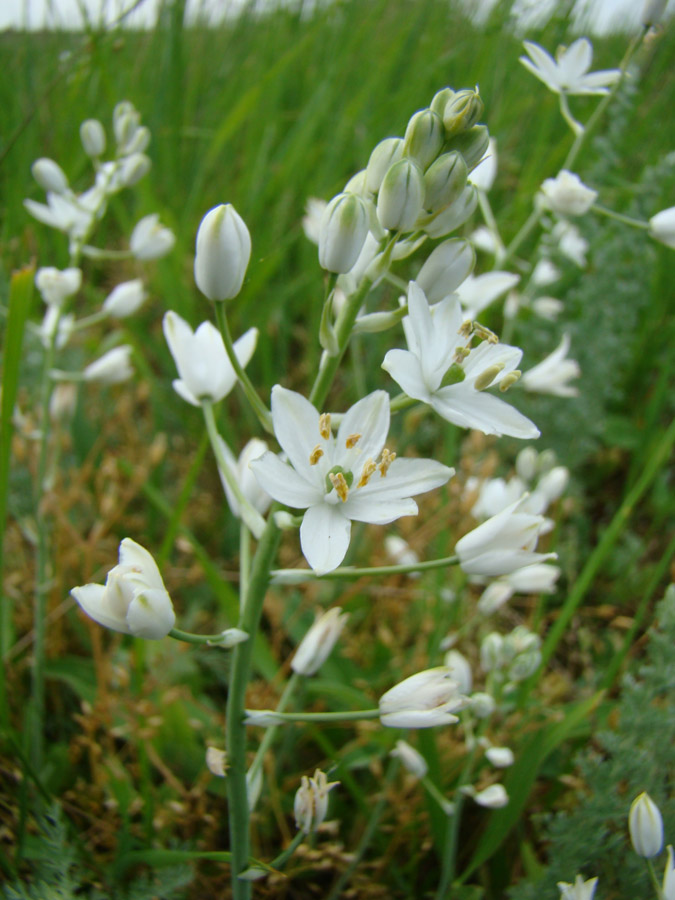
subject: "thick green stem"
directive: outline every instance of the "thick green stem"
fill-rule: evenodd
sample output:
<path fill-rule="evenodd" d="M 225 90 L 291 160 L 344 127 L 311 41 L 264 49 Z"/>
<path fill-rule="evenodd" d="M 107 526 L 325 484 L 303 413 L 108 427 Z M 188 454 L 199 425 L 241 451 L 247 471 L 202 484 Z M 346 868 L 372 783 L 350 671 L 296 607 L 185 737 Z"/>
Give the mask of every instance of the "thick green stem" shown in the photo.
<path fill-rule="evenodd" d="M 273 435 L 274 430 L 270 411 L 261 400 L 236 355 L 223 302 L 215 302 L 216 318 L 224 343 L 227 354 L 247 398 L 265 431 Z"/>
<path fill-rule="evenodd" d="M 245 599 L 238 626 L 249 635 L 249 640 L 236 646 L 232 654 L 232 664 L 226 712 L 226 750 L 229 767 L 227 781 L 230 846 L 232 854 L 232 883 L 234 900 L 248 900 L 252 889 L 249 883 L 239 880 L 238 875 L 248 867 L 249 849 L 249 811 L 246 772 L 246 729 L 244 722 L 246 691 L 250 677 L 255 635 L 257 634 L 269 578 L 269 572 L 278 546 L 280 532 L 271 516 L 262 535 L 253 560 Z"/>

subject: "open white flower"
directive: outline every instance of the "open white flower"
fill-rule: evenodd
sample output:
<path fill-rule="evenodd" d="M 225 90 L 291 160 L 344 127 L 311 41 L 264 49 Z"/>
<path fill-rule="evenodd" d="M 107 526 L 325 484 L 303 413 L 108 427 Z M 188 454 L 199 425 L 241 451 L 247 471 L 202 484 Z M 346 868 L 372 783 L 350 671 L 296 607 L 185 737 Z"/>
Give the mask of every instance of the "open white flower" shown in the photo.
<path fill-rule="evenodd" d="M 151 214 L 141 219 L 134 228 L 130 238 L 130 249 L 135 258 L 141 260 L 157 259 L 164 256 L 173 248 L 175 241 L 175 236 L 169 228 L 161 224 L 158 214 Z"/>
<path fill-rule="evenodd" d="M 110 385 L 120 383 L 132 377 L 134 373 L 130 360 L 132 349 L 131 345 L 123 345 L 112 349 L 86 367 L 82 373 L 85 381 Z"/>
<path fill-rule="evenodd" d="M 538 537 L 544 522 L 543 516 L 522 512 L 522 507 L 527 499 L 527 495 L 476 527 L 456 543 L 455 551 L 459 556 L 461 568 L 468 574 L 487 576 L 505 575 L 525 566 L 556 558 L 556 553 L 541 554 L 535 551 Z"/>
<path fill-rule="evenodd" d="M 500 296 L 513 288 L 520 280 L 520 275 L 503 271 L 494 271 L 475 276 L 469 275 L 463 283 L 457 288 L 456 292 L 462 307 L 468 316 L 475 317 L 494 302 Z"/>
<path fill-rule="evenodd" d="M 557 51 L 555 59 L 539 45 L 533 42 L 525 41 L 524 46 L 530 58 L 520 57 L 521 63 L 553 92 L 558 94 L 579 95 L 600 95 L 608 93 L 609 88 L 622 76 L 619 69 L 605 70 L 589 73 L 593 52 L 591 42 L 586 38 L 579 38 L 568 48 L 562 47 Z"/>
<path fill-rule="evenodd" d="M 423 728 L 455 723 L 460 721 L 454 713 L 467 705 L 467 698 L 459 693 L 459 686 L 450 668 L 442 666 L 417 673 L 405 679 L 393 687 L 379 699 L 380 722 L 386 727 L 401 728 Z"/>
<path fill-rule="evenodd" d="M 585 185 L 577 175 L 563 168 L 555 178 L 548 178 L 542 183 L 541 192 L 544 204 L 559 216 L 581 216 L 588 212 L 598 196 L 597 192 Z"/>
<path fill-rule="evenodd" d="M 218 434 L 218 440 L 223 455 L 240 488 L 242 494 L 262 516 L 267 510 L 272 499 L 259 485 L 250 468 L 250 463 L 264 454 L 268 449 L 267 443 L 257 438 L 252 439 L 245 445 L 237 460 L 223 439 Z M 238 519 L 241 515 L 241 510 L 239 502 L 232 491 L 223 472 L 219 467 L 220 476 L 230 510 Z"/>
<path fill-rule="evenodd" d="M 89 616 L 100 624 L 113 630 L 143 638 L 155 640 L 163 638 L 175 625 L 175 615 L 170 597 L 166 590 L 156 563 L 149 552 L 130 538 L 124 538 L 119 547 L 119 564 L 108 573 L 105 585 L 89 584 L 71 589 L 71 594 Z"/>
<path fill-rule="evenodd" d="M 517 379 L 516 370 L 522 356 L 521 349 L 485 339 L 476 347 L 471 346 L 475 331 L 465 325 L 459 301 L 454 295 L 431 307 L 421 288 L 414 282 L 410 282 L 408 293 L 408 316 L 403 323 L 409 350 L 394 349 L 387 352 L 382 366 L 410 397 L 428 403 L 443 418 L 461 427 L 478 429 L 486 434 L 507 435 L 519 438 L 539 437 L 539 431 L 531 421 L 504 401 L 487 393 L 485 389 L 498 384 L 502 390 L 508 386 L 510 378 Z"/>
<path fill-rule="evenodd" d="M 170 311 L 164 316 L 163 325 L 164 333 L 181 378 L 173 381 L 173 387 L 182 398 L 194 406 L 199 406 L 202 399 L 217 402 L 229 394 L 237 381 L 237 377 L 227 354 L 220 332 L 209 322 L 203 322 L 194 333 L 188 324 L 176 312 Z M 258 335 L 257 329 L 251 328 L 233 344 L 240 364 L 245 367 L 254 352 Z"/>
<path fill-rule="evenodd" d="M 570 346 L 570 338 L 568 334 L 564 334 L 560 344 L 556 349 L 537 365 L 525 372 L 522 377 L 520 383 L 527 391 L 551 394 L 564 397 L 578 396 L 578 389 L 568 383 L 571 379 L 578 378 L 582 372 L 576 359 L 566 359 Z"/>
<path fill-rule="evenodd" d="M 54 267 L 42 267 L 36 272 L 35 283 L 45 303 L 51 306 L 61 307 L 66 299 L 78 291 L 81 285 L 82 273 L 80 269 L 72 267 L 64 270 L 60 270 Z"/>
<path fill-rule="evenodd" d="M 302 552 L 310 565 L 319 575 L 331 571 L 341 564 L 348 549 L 352 520 L 376 524 L 386 524 L 405 515 L 416 515 L 418 508 L 411 495 L 429 491 L 447 482 L 455 471 L 436 461 L 420 459 L 398 459 L 385 445 L 389 424 L 389 398 L 385 391 L 376 391 L 356 403 L 343 417 L 336 437 L 332 436 L 329 414 L 320 415 L 308 400 L 299 394 L 277 385 L 272 390 L 271 408 L 275 434 L 289 462 L 270 452 L 250 464 L 262 488 L 275 499 L 291 507 L 306 510 L 300 531 Z"/>
<path fill-rule="evenodd" d="M 574 883 L 558 882 L 557 885 L 561 893 L 560 900 L 593 900 L 594 893 L 598 881 L 597 877 L 584 881 L 581 875 L 577 875 Z"/>

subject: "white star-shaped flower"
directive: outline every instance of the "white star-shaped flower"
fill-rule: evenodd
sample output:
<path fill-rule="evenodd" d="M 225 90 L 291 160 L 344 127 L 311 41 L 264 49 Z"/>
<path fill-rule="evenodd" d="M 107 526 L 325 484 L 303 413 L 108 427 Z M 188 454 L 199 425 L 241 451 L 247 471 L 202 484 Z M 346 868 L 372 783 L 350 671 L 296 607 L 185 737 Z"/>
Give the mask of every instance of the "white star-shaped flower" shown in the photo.
<path fill-rule="evenodd" d="M 276 454 L 269 452 L 249 464 L 262 488 L 277 501 L 297 509 L 306 509 L 300 531 L 302 553 L 318 575 L 331 571 L 340 565 L 348 549 L 352 520 L 375 524 L 386 524 L 406 515 L 416 515 L 418 508 L 411 495 L 429 491 L 447 482 L 455 470 L 436 461 L 421 459 L 398 459 L 385 445 L 390 420 L 389 397 L 385 391 L 376 391 L 356 403 L 343 417 L 336 436 L 332 434 L 329 415 L 321 414 L 301 395 L 277 385 L 272 390 L 271 408 L 275 434 L 288 460 L 284 461 Z"/>
<path fill-rule="evenodd" d="M 534 423 L 505 402 L 487 393 L 485 389 L 498 384 L 504 390 L 513 378 L 522 355 L 520 348 L 498 343 L 492 334 L 475 347 L 470 346 L 475 333 L 465 325 L 459 299 L 453 295 L 430 307 L 422 289 L 414 282 L 410 282 L 408 294 L 408 316 L 403 323 L 409 350 L 396 349 L 388 351 L 382 365 L 408 396 L 429 404 L 445 419 L 461 427 L 478 429 L 486 434 L 507 435 L 519 438 L 536 438 L 540 434 Z"/>
<path fill-rule="evenodd" d="M 621 71 L 617 69 L 589 72 L 593 54 L 592 43 L 586 38 L 579 38 L 569 47 L 562 47 L 557 51 L 555 59 L 539 45 L 533 42 L 525 41 L 524 46 L 530 58 L 520 57 L 521 63 L 553 92 L 558 94 L 579 95 L 600 95 L 608 93 L 609 87 L 617 82 L 621 75 Z"/>

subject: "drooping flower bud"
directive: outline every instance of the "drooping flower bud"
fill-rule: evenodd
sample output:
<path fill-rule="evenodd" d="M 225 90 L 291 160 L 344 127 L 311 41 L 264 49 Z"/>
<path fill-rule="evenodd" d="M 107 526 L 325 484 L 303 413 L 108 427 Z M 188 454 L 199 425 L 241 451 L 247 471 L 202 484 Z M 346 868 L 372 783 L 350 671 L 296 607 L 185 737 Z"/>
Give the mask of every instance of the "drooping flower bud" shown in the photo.
<path fill-rule="evenodd" d="M 448 667 L 440 667 L 419 672 L 405 679 L 386 692 L 379 700 L 380 720 L 385 727 L 404 728 L 424 728 L 455 723 L 460 720 L 454 713 L 467 705 L 467 699 L 459 693 L 459 686 Z"/>
<path fill-rule="evenodd" d="M 90 157 L 95 159 L 101 156 L 105 150 L 106 144 L 106 137 L 104 128 L 101 122 L 96 119 L 88 119 L 83 121 L 80 127 L 80 134 L 81 140 L 85 153 Z"/>
<path fill-rule="evenodd" d="M 151 167 L 151 161 L 148 156 L 142 153 L 133 153 L 126 157 L 122 162 L 119 171 L 119 186 L 126 188 L 131 187 L 138 183 L 149 171 Z"/>
<path fill-rule="evenodd" d="M 384 178 L 378 195 L 377 206 L 378 219 L 384 228 L 395 231 L 407 232 L 412 229 L 423 208 L 424 190 L 423 174 L 419 166 L 412 160 L 404 158 L 391 165 Z"/>
<path fill-rule="evenodd" d="M 499 784 L 493 784 L 473 796 L 474 801 L 478 804 L 486 808 L 493 809 L 498 809 L 507 805 L 509 801 L 508 795 L 503 785 Z"/>
<path fill-rule="evenodd" d="M 120 383 L 127 380 L 133 376 L 133 369 L 130 363 L 130 357 L 132 349 L 131 345 L 122 345 L 109 351 L 86 367 L 83 372 L 83 377 L 85 381 L 109 385 Z"/>
<path fill-rule="evenodd" d="M 378 192 L 384 177 L 391 165 L 401 159 L 403 151 L 403 140 L 397 137 L 385 139 L 378 143 L 371 153 L 366 170 L 366 187 L 372 193 Z"/>
<path fill-rule="evenodd" d="M 459 285 L 468 277 L 475 264 L 475 254 L 469 242 L 461 239 L 449 239 L 435 248 L 425 262 L 417 277 L 416 281 L 424 292 L 429 303 L 436 303 L 454 292 Z"/>
<path fill-rule="evenodd" d="M 423 171 L 435 160 L 439 153 L 443 144 L 444 138 L 443 124 L 440 116 L 429 108 L 416 112 L 410 119 L 406 129 L 403 148 L 403 155 L 416 161 Z"/>
<path fill-rule="evenodd" d="M 60 166 L 52 159 L 43 157 L 38 159 L 32 164 L 31 171 L 36 182 L 46 191 L 52 192 L 56 194 L 63 194 L 68 188 L 68 179 Z"/>
<path fill-rule="evenodd" d="M 425 777 L 428 771 L 428 766 L 425 759 L 417 750 L 404 740 L 398 740 L 394 749 L 389 752 L 392 757 L 398 758 L 407 771 L 420 779 Z"/>
<path fill-rule="evenodd" d="M 163 257 L 173 248 L 175 241 L 175 236 L 169 228 L 162 225 L 157 214 L 151 214 L 141 219 L 135 226 L 130 238 L 130 248 L 134 257 L 139 260 L 148 260 Z"/>
<path fill-rule="evenodd" d="M 482 160 L 489 148 L 489 133 L 486 125 L 476 125 L 471 128 L 454 136 L 446 145 L 447 151 L 456 150 L 461 153 L 469 170 L 473 169 Z"/>
<path fill-rule="evenodd" d="M 632 844 L 635 851 L 639 856 L 649 859 L 659 854 L 663 846 L 663 823 L 661 814 L 658 807 L 646 792 L 642 792 L 632 803 L 629 814 L 629 831 Z"/>
<path fill-rule="evenodd" d="M 125 318 L 136 312 L 143 304 L 147 296 L 141 279 L 134 279 L 129 281 L 118 284 L 107 297 L 102 306 L 103 311 L 115 318 Z"/>
<path fill-rule="evenodd" d="M 484 109 L 483 103 L 477 91 L 462 90 L 449 99 L 443 112 L 443 122 L 447 139 L 470 129 L 480 118 Z"/>
<path fill-rule="evenodd" d="M 458 198 L 466 186 L 468 173 L 467 167 L 463 157 L 458 151 L 442 154 L 428 169 L 424 175 L 424 185 L 425 189 L 424 208 L 433 213 L 446 207 Z"/>
<path fill-rule="evenodd" d="M 339 607 L 334 607 L 318 617 L 305 635 L 296 652 L 291 664 L 293 671 L 304 676 L 314 675 L 323 664 L 330 654 L 341 633 L 348 618 L 348 614 L 343 612 Z"/>
<path fill-rule="evenodd" d="M 319 260 L 321 267 L 330 272 L 341 274 L 348 272 L 355 264 L 360 254 L 369 231 L 369 218 L 366 204 L 360 195 L 349 192 L 343 192 L 332 199 L 326 208 L 322 217 L 319 234 Z"/>
<path fill-rule="evenodd" d="M 428 216 L 421 218 L 416 224 L 432 238 L 442 237 L 450 233 L 464 223 L 473 213 L 477 206 L 478 196 L 477 188 L 468 183 L 457 199 L 441 210 Z"/>
<path fill-rule="evenodd" d="M 248 229 L 244 221 L 231 204 L 221 204 L 208 212 L 202 219 L 197 234 L 194 267 L 195 282 L 200 291 L 211 301 L 222 301 L 233 298 L 239 294 L 250 258 L 251 250 L 251 241 Z"/>
<path fill-rule="evenodd" d="M 490 747 L 486 752 L 486 757 L 493 766 L 497 768 L 501 768 L 510 767 L 514 762 L 514 755 L 512 750 L 507 747 Z"/>

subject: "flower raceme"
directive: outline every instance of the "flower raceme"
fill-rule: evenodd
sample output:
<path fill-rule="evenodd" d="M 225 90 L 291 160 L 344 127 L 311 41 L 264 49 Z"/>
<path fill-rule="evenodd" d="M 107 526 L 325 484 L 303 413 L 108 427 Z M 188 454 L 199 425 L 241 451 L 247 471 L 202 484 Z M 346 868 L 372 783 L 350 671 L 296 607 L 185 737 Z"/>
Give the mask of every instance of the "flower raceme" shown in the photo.
<path fill-rule="evenodd" d="M 163 324 L 164 334 L 177 367 L 180 378 L 173 381 L 174 390 L 185 400 L 195 406 L 200 406 L 202 399 L 217 403 L 229 394 L 238 379 L 229 359 L 220 332 L 209 322 L 203 322 L 194 333 L 188 324 L 176 312 L 170 311 L 164 317 Z M 242 366 L 246 366 L 255 350 L 258 334 L 257 329 L 251 328 L 234 343 L 235 352 Z"/>
<path fill-rule="evenodd" d="M 486 434 L 507 435 L 524 439 L 539 437 L 539 431 L 531 421 L 504 401 L 487 393 L 485 389 L 498 384 L 502 392 L 520 376 L 516 369 L 523 354 L 519 348 L 498 343 L 496 337 L 482 327 L 465 323 L 459 300 L 452 295 L 431 307 L 423 291 L 416 282 L 410 282 L 408 292 L 408 315 L 403 324 L 409 350 L 395 349 L 387 352 L 382 366 L 410 397 L 429 404 L 443 418 L 461 427 L 478 429 Z M 476 347 L 470 346 L 475 335 L 487 337 Z"/>
<path fill-rule="evenodd" d="M 147 639 L 156 640 L 164 638 L 175 625 L 175 615 L 170 597 L 166 590 L 156 563 L 149 552 L 130 538 L 124 538 L 119 547 L 119 564 L 108 573 L 105 585 L 89 584 L 71 589 L 71 594 L 85 612 L 98 623 L 113 630 Z"/>
<path fill-rule="evenodd" d="M 591 42 L 586 38 L 578 38 L 569 48 L 561 47 L 556 54 L 555 59 L 539 45 L 533 42 L 525 41 L 524 46 L 529 57 L 520 57 L 521 63 L 553 92 L 558 94 L 579 95 L 600 95 L 608 93 L 609 89 L 621 76 L 620 70 L 616 69 L 589 73 L 593 52 Z"/>
<path fill-rule="evenodd" d="M 390 420 L 389 397 L 385 391 L 375 391 L 355 404 L 343 417 L 336 436 L 332 434 L 329 414 L 320 415 L 310 402 L 299 394 L 277 385 L 273 388 L 271 404 L 274 432 L 289 462 L 270 452 L 252 462 L 251 467 L 262 488 L 276 500 L 293 508 L 306 509 L 300 530 L 302 553 L 317 574 L 330 572 L 340 565 L 348 549 L 352 520 L 375 524 L 386 524 L 406 515 L 416 515 L 418 508 L 411 495 L 429 491 L 446 483 L 455 471 L 437 461 L 422 459 L 399 459 L 385 445 Z"/>
<path fill-rule="evenodd" d="M 401 728 L 424 728 L 456 723 L 460 719 L 453 714 L 467 705 L 467 698 L 459 693 L 459 685 L 449 667 L 441 666 L 414 674 L 393 687 L 379 699 L 380 722 L 386 727 Z"/>

